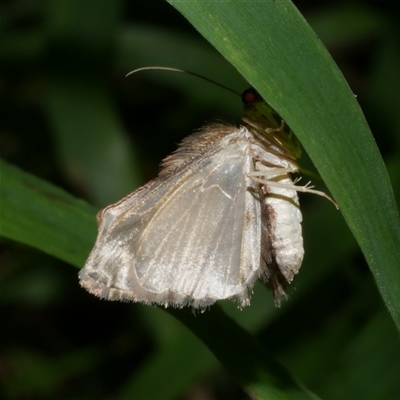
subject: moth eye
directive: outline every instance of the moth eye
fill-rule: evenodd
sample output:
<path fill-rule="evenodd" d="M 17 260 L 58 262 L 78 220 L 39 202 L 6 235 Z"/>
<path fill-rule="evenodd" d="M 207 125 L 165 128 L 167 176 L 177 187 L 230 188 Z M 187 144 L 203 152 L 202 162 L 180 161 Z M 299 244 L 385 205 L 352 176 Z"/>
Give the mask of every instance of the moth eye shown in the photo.
<path fill-rule="evenodd" d="M 262 99 L 260 95 L 258 93 L 254 88 L 249 88 L 242 93 L 242 100 L 245 105 L 250 104 L 256 101 L 261 101 Z"/>

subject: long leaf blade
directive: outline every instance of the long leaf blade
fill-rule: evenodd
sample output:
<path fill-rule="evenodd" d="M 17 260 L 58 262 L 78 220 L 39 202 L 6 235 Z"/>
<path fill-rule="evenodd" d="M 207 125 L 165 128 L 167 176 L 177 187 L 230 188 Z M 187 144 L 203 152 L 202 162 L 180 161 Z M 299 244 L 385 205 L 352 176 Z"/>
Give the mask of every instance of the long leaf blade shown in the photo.
<path fill-rule="evenodd" d="M 298 136 L 340 206 L 347 223 L 357 240 L 366 258 L 386 304 L 400 330 L 400 221 L 389 179 L 385 167 L 362 112 L 344 78 L 327 51 L 292 3 L 287 0 L 267 0 L 256 2 L 237 2 L 233 1 L 215 2 L 169 0 L 194 26 L 204 36 L 222 53 L 281 115 Z"/>
<path fill-rule="evenodd" d="M 95 209 L 83 201 L 77 199 L 63 190 L 30 174 L 24 172 L 0 159 L 1 183 L 1 200 L 0 235 L 31 246 L 41 250 L 62 260 L 78 267 L 82 266 L 94 241 L 96 233 L 95 220 Z"/>
<path fill-rule="evenodd" d="M 84 202 L 54 186 L 1 161 L 0 165 L 3 179 L 1 196 L 2 202 L 0 225 L 1 235 L 28 244 L 74 265 L 81 266 L 93 244 L 95 235 L 94 210 Z M 252 393 L 259 399 L 317 399 L 314 395 L 304 388 L 281 366 L 268 355 L 253 337 L 216 307 L 210 312 L 197 318 L 187 310 L 167 310 L 175 317 L 187 326 L 211 349 L 225 368 L 232 373 L 245 389 Z"/>

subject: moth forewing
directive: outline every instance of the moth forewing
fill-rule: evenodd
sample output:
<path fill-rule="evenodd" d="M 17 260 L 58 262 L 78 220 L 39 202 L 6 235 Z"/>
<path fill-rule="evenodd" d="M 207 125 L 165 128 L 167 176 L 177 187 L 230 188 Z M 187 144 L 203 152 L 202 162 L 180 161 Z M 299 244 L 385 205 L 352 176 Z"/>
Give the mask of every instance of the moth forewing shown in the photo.
<path fill-rule="evenodd" d="M 197 135 L 197 141 L 207 140 L 209 145 L 202 154 L 183 147 L 177 153 L 178 161 L 169 160 L 169 170 L 148 185 L 100 213 L 99 234 L 94 248 L 80 276 L 82 285 L 96 295 L 112 300 L 125 300 L 176 306 L 190 305 L 196 308 L 203 308 L 221 299 L 236 298 L 241 307 L 249 304 L 249 290 L 262 273 L 261 246 L 267 247 L 268 237 L 262 244 L 262 207 L 260 186 L 249 175 L 254 165 L 248 129 L 216 125 L 208 128 L 204 135 Z M 214 143 L 210 146 L 210 131 L 214 133 Z"/>

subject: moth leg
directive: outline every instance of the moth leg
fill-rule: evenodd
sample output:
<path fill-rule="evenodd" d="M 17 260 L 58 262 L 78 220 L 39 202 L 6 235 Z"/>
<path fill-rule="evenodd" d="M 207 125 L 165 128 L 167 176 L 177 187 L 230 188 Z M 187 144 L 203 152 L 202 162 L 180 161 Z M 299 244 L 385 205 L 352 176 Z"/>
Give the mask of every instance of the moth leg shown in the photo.
<path fill-rule="evenodd" d="M 270 179 L 282 176 L 282 178 L 286 178 L 288 173 L 294 173 L 298 171 L 297 165 L 290 165 L 290 163 L 287 167 L 283 167 L 272 163 L 267 163 L 262 159 L 254 159 L 255 163 L 252 169 L 248 174 L 248 176 L 253 177 L 259 177 L 269 181 Z"/>
<path fill-rule="evenodd" d="M 244 121 L 242 122 L 244 122 L 252 127 L 257 130 L 263 132 L 271 133 L 274 132 L 282 132 L 284 129 L 286 125 L 285 121 L 283 120 L 281 120 L 281 125 L 277 128 L 264 128 L 266 127 L 261 124 L 258 124 L 251 120 L 245 117 L 241 119 Z"/>
<path fill-rule="evenodd" d="M 283 155 L 273 151 L 274 150 L 269 150 L 269 153 L 272 153 L 273 155 L 277 155 L 279 159 L 283 162 L 287 159 L 286 167 L 282 167 L 282 163 L 278 163 L 261 158 L 254 158 L 254 167 L 258 169 L 253 168 L 253 172 L 266 172 L 267 174 L 272 170 L 281 171 L 283 175 L 287 169 L 287 172 L 294 173 L 299 172 L 299 166 L 293 160 L 288 158 Z"/>
<path fill-rule="evenodd" d="M 338 210 L 339 208 L 336 202 L 324 192 L 312 189 L 313 186 L 310 186 L 311 182 L 309 182 L 303 186 L 299 186 L 294 183 L 299 181 L 297 179 L 293 184 L 276 182 L 276 181 L 264 178 L 260 178 L 256 176 L 250 176 L 253 180 L 267 186 L 276 187 L 290 190 L 294 190 L 298 192 L 311 193 L 324 197 L 333 203 Z M 284 170 L 284 168 L 281 169 Z"/>
<path fill-rule="evenodd" d="M 266 177 L 267 180 L 276 177 L 289 173 L 296 172 L 291 168 L 285 168 L 277 167 L 275 168 L 270 168 L 263 170 L 250 172 L 250 173 L 246 174 L 251 177 Z"/>
<path fill-rule="evenodd" d="M 281 188 L 290 190 L 294 190 L 298 192 L 311 193 L 324 197 L 333 203 L 337 209 L 339 209 L 338 205 L 332 198 L 322 191 L 314 190 L 310 180 L 305 186 L 295 185 L 300 181 L 301 177 L 296 178 L 293 183 L 281 183 L 271 179 L 281 176 L 285 178 L 288 173 L 292 173 L 298 171 L 296 167 L 267 167 L 263 166 L 261 163 L 257 163 L 258 171 L 254 169 L 250 172 L 248 174 L 254 181 L 268 186 Z"/>
<path fill-rule="evenodd" d="M 286 125 L 285 121 L 282 118 L 281 120 L 281 125 L 277 128 L 265 128 L 264 130 L 269 133 L 272 132 L 282 132 L 284 129 Z"/>

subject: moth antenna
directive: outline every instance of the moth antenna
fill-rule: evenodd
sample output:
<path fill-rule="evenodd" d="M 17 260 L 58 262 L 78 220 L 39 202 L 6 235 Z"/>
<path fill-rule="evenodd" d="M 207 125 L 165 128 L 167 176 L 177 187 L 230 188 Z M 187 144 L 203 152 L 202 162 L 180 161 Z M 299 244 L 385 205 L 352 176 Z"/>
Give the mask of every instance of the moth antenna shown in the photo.
<path fill-rule="evenodd" d="M 146 67 L 142 67 L 131 71 L 124 76 L 127 77 L 135 73 L 146 70 L 162 70 L 174 72 L 179 72 L 188 74 L 196 77 L 206 81 L 222 88 L 241 97 L 241 93 L 238 92 L 226 86 L 215 81 L 204 76 L 191 71 L 186 70 L 172 67 L 158 66 L 150 66 Z"/>

